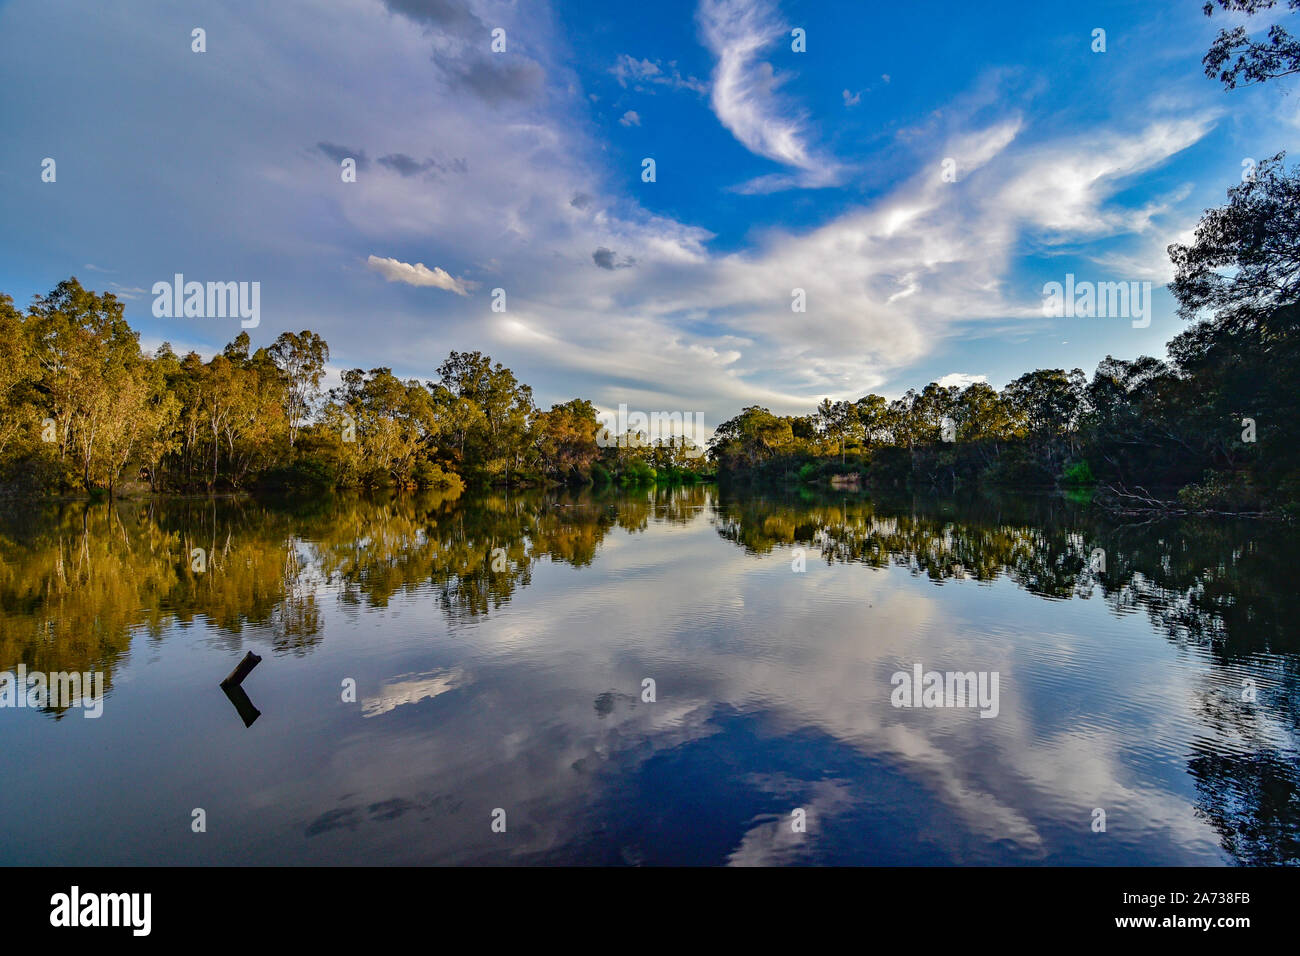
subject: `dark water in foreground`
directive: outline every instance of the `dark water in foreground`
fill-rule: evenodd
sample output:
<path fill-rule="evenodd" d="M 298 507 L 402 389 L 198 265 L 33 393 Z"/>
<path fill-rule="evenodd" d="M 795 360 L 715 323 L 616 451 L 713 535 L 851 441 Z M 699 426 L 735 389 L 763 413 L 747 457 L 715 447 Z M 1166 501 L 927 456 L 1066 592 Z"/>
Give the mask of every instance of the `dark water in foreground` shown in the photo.
<path fill-rule="evenodd" d="M 0 518 L 0 671 L 103 671 L 107 690 L 98 720 L 78 707 L 0 708 L 0 864 L 453 863 L 1295 864 L 1300 858 L 1299 764 L 1300 612 L 1295 535 L 1284 526 L 1191 521 L 1115 526 L 1063 501 L 873 504 L 856 497 L 764 497 L 709 488 L 627 494 L 322 500 L 291 508 L 244 500 L 26 506 Z M 893 707 L 891 675 L 923 670 L 997 673 L 996 717 L 972 707 Z M 217 684 L 249 649 L 265 658 L 243 685 L 260 716 L 249 728 Z M 206 813 L 206 833 L 192 832 L 195 809 Z M 505 810 L 506 832 L 492 831 L 496 809 Z M 203 549 L 204 571 L 191 570 L 193 549 Z M 356 702 L 343 701 L 345 680 L 355 680 Z"/>

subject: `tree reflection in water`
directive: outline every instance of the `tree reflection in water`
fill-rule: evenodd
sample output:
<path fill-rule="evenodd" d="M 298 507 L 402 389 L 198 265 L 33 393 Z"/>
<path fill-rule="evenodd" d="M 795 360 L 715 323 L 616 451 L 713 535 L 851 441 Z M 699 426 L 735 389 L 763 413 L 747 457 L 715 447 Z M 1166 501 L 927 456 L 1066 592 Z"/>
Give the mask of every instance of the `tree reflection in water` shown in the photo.
<path fill-rule="evenodd" d="M 1204 730 L 1187 758 L 1200 813 L 1213 824 L 1227 853 L 1246 865 L 1293 863 L 1300 859 L 1300 791 L 1296 761 L 1300 595 L 1293 578 L 1298 546 L 1285 525 L 1187 519 L 1120 524 L 1085 506 L 1058 498 L 876 501 L 857 496 L 761 495 L 699 486 L 638 492 L 495 493 L 454 498 L 429 495 L 338 496 L 294 503 L 247 499 L 11 505 L 0 518 L 0 670 L 105 671 L 106 688 L 135 641 L 152 642 L 202 620 L 210 635 L 239 651 L 244 640 L 267 641 L 276 655 L 308 655 L 324 638 L 320 600 L 382 609 L 398 594 L 427 588 L 452 626 L 494 613 L 531 581 L 536 561 L 589 567 L 608 534 L 639 534 L 653 523 L 711 522 L 721 538 L 758 557 L 801 546 L 825 563 L 901 569 L 944 586 L 1007 579 L 1025 591 L 1049 600 L 1103 600 L 1115 614 L 1144 613 L 1166 639 L 1211 661 L 1196 688 L 1194 710 Z M 1242 687 L 1248 674 L 1258 687 L 1255 705 L 1242 706 Z M 205 556 L 199 571 L 191 560 L 196 548 Z"/>

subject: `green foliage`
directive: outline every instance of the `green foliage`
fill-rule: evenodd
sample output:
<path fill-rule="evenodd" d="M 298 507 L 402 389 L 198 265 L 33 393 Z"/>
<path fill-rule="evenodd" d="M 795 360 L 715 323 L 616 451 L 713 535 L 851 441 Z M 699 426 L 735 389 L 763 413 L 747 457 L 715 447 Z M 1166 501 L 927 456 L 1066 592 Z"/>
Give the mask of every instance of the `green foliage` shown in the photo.
<path fill-rule="evenodd" d="M 566 403 L 552 406 L 551 411 L 534 411 L 530 425 L 532 460 L 541 474 L 558 481 L 582 482 L 589 479 L 600 453 L 596 438 L 601 426 L 592 402 L 575 399 Z"/>
<path fill-rule="evenodd" d="M 1062 484 L 1072 487 L 1092 486 L 1097 482 L 1087 461 L 1082 460 L 1067 463 L 1062 474 Z"/>
<path fill-rule="evenodd" d="M 1247 475 L 1208 471 L 1201 481 L 1181 488 L 1177 493 L 1179 503 L 1192 510 L 1235 512 L 1259 510 L 1264 507 L 1264 500 Z"/>
<path fill-rule="evenodd" d="M 341 385 L 322 396 L 320 387 L 330 354 L 327 343 L 311 330 L 281 334 L 269 348 L 254 349 L 246 331 L 206 361 L 195 352 L 179 357 L 166 342 L 152 355 L 142 352 L 113 295 L 90 292 L 71 277 L 23 313 L 0 294 L 0 446 L 0 493 L 17 494 L 78 492 L 111 496 L 146 482 L 153 491 L 226 491 L 250 487 L 315 491 L 343 487 L 427 488 L 457 494 L 468 481 L 505 484 L 581 483 L 612 470 L 599 464 L 598 419 L 592 403 L 578 398 L 541 412 L 509 369 L 478 352 L 451 352 L 432 382 L 399 379 L 387 368 L 345 370 Z M 710 466 L 689 457 L 683 445 L 668 445 L 635 451 L 636 461 L 615 464 L 614 473 L 635 483 L 654 480 L 657 466 L 673 481 L 696 481 Z"/>
<path fill-rule="evenodd" d="M 334 488 L 340 485 L 337 463 L 324 457 L 301 455 L 288 464 L 272 468 L 258 478 L 258 487 L 272 490 L 307 489 L 321 491 Z"/>
<path fill-rule="evenodd" d="M 437 464 L 426 460 L 420 460 L 413 470 L 413 477 L 415 486 L 420 488 L 452 493 L 458 495 L 464 490 L 465 486 L 460 476 L 453 472 L 445 471 Z"/>
<path fill-rule="evenodd" d="M 624 484 L 645 484 L 654 482 L 656 478 L 656 470 L 641 458 L 633 458 L 627 463 L 620 476 L 620 482 Z"/>

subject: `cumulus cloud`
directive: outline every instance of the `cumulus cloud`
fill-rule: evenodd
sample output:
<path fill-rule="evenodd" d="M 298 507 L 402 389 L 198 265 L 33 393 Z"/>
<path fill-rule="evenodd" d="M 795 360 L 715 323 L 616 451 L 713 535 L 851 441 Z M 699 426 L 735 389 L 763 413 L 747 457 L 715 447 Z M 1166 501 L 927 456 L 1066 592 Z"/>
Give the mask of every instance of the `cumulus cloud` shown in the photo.
<path fill-rule="evenodd" d="M 641 119 L 639 115 L 636 111 L 630 110 L 623 114 L 619 121 L 620 125 L 627 127 L 641 125 Z"/>
<path fill-rule="evenodd" d="M 398 282 L 419 287 L 433 287 L 453 292 L 461 296 L 467 296 L 470 289 L 477 287 L 477 283 L 453 277 L 440 267 L 428 268 L 422 263 L 411 264 L 402 262 L 394 258 L 383 258 L 372 255 L 367 258 L 367 267 L 381 275 L 390 282 Z"/>

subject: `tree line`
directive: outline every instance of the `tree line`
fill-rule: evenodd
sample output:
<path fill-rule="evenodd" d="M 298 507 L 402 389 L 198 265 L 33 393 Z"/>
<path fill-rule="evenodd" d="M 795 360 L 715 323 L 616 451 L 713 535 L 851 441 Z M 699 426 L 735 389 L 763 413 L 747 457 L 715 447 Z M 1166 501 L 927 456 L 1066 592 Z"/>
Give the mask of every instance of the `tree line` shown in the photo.
<path fill-rule="evenodd" d="M 207 361 L 194 351 L 180 357 L 166 342 L 150 353 L 143 350 L 115 295 L 88 290 L 73 276 L 20 312 L 9 295 L 0 296 L 0 485 L 10 493 L 120 493 L 125 486 L 147 486 L 151 492 L 217 492 L 259 487 L 400 487 L 460 491 L 467 483 L 508 485 L 699 480 L 710 468 L 682 439 L 650 440 L 646 435 L 609 436 L 590 401 L 579 398 L 541 410 L 510 369 L 479 352 L 451 352 L 432 380 L 400 379 L 388 368 L 345 370 L 340 386 L 322 390 L 330 353 L 325 339 L 310 330 L 283 333 L 269 346 L 253 350 L 246 331 Z"/>
<path fill-rule="evenodd" d="M 1300 166 L 1287 171 L 1281 153 L 1261 163 L 1254 176 L 1228 190 L 1227 205 L 1206 211 L 1190 244 L 1168 247 L 1176 274 L 1170 288 L 1189 327 L 1166 345 L 1168 357 L 1104 358 L 1090 378 L 1080 369 L 1041 369 L 1025 373 L 998 391 L 982 381 L 960 387 L 933 383 L 891 401 L 873 393 L 854 401 L 824 401 L 811 415 L 781 416 L 753 405 L 717 428 L 710 447 L 723 474 L 809 480 L 852 471 L 874 484 L 895 488 L 952 490 L 979 482 L 1024 485 L 1102 485 L 1118 505 L 1229 511 L 1300 510 Z"/>

